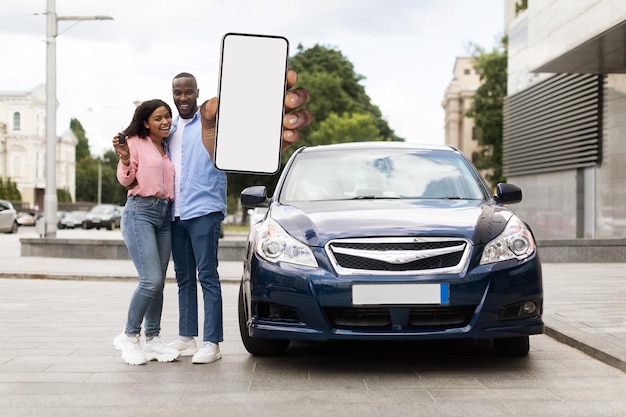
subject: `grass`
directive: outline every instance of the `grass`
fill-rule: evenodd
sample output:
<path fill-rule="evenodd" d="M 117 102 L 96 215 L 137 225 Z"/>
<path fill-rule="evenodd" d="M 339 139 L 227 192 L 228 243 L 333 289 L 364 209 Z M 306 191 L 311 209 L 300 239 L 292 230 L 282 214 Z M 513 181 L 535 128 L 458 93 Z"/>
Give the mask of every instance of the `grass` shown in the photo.
<path fill-rule="evenodd" d="M 247 233 L 250 229 L 248 225 L 230 224 L 226 224 L 225 226 L 224 224 L 224 229 L 225 233 L 232 232 L 243 232 Z"/>

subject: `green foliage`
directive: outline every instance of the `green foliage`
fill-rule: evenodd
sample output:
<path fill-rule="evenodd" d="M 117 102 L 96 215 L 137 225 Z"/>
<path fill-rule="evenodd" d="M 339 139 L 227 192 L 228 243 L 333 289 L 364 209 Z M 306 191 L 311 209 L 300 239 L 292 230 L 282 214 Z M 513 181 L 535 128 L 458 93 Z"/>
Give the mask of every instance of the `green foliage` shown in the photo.
<path fill-rule="evenodd" d="M 317 145 L 361 141 L 379 141 L 383 140 L 380 130 L 376 126 L 374 118 L 371 114 L 363 113 L 353 113 L 355 114 L 345 113 L 341 117 L 332 112 L 327 118 L 320 123 L 317 129 L 310 136 L 310 140 Z"/>
<path fill-rule="evenodd" d="M 117 179 L 117 169 L 119 158 L 113 149 L 104 152 L 102 166 L 102 203 L 110 203 L 120 205 L 124 205 L 127 198 L 127 189 L 120 184 Z"/>
<path fill-rule="evenodd" d="M 323 144 L 360 141 L 404 141 L 396 136 L 386 121 L 382 118 L 380 109 L 372 103 L 361 82 L 365 77 L 356 73 L 353 65 L 338 50 L 318 45 L 305 49 L 299 44 L 297 54 L 290 58 L 289 67 L 298 72 L 298 84 L 308 88 L 312 98 L 307 106 L 313 116 L 313 121 L 310 126 L 302 129 L 300 139 L 296 145 L 282 154 L 283 167 L 295 149 L 304 146 L 313 146 Z M 254 185 L 265 185 L 268 189 L 268 194 L 272 195 L 279 175 L 250 175 L 228 173 L 228 185 L 229 207 L 233 196 L 238 200 L 240 192 L 246 187 Z"/>
<path fill-rule="evenodd" d="M 86 157 L 76 162 L 76 200 L 83 202 L 97 202 L 97 183 L 98 169 L 97 160 L 90 157 Z"/>
<path fill-rule="evenodd" d="M 89 147 L 88 140 L 85 135 L 85 131 L 80 122 L 76 119 L 72 118 L 70 122 L 70 128 L 78 140 L 75 153 L 75 160 L 78 161 L 91 156 Z"/>
<path fill-rule="evenodd" d="M 72 200 L 70 191 L 66 188 L 64 189 L 57 189 L 57 199 L 58 203 L 72 203 Z"/>
<path fill-rule="evenodd" d="M 17 187 L 17 184 L 9 178 L 4 178 L 0 177 L 0 199 L 9 200 L 7 201 L 17 202 L 22 200 L 21 194 Z"/>
<path fill-rule="evenodd" d="M 370 139 L 346 136 L 344 142 L 366 140 L 404 141 L 396 136 L 386 121 L 382 118 L 380 109 L 372 103 L 363 86 L 359 83 L 364 80 L 363 76 L 356 73 L 352 63 L 345 58 L 340 51 L 324 46 L 316 45 L 306 50 L 299 44 L 297 54 L 290 59 L 290 67 L 298 72 L 298 84 L 306 87 L 312 96 L 308 107 L 313 116 L 313 123 L 307 128 L 301 130 L 301 138 L 297 146 L 307 146 L 320 144 L 314 140 L 322 137 L 320 133 L 315 134 L 321 125 L 333 114 L 348 118 L 355 114 L 369 115 L 374 121 L 374 125 L 379 132 Z M 327 138 L 323 143 L 331 143 Z"/>
<path fill-rule="evenodd" d="M 522 11 L 526 10 L 528 7 L 528 0 L 521 0 L 515 3 L 515 11 L 517 16 L 521 11 Z"/>
<path fill-rule="evenodd" d="M 505 182 L 502 165 L 503 105 L 507 87 L 507 38 L 502 38 L 502 48 L 495 48 L 489 52 L 478 46 L 474 46 L 475 68 L 480 71 L 482 84 L 476 91 L 472 105 L 466 115 L 474 119 L 476 129 L 481 150 L 478 154 L 478 160 L 474 163 L 478 169 L 487 170 L 486 178 L 493 187 L 499 182 Z"/>

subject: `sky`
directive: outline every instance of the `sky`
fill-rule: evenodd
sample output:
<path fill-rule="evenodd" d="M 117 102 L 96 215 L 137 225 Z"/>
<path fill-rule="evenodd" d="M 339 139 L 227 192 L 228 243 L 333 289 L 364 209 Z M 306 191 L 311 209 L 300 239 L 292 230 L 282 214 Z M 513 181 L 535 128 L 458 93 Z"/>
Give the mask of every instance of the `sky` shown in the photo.
<path fill-rule="evenodd" d="M 364 77 L 362 83 L 373 104 L 378 106 L 384 118 L 397 135 L 411 143 L 444 144 L 444 112 L 441 106 L 446 88 L 452 79 L 456 56 L 470 56 L 473 44 L 489 50 L 497 46 L 504 32 L 505 0 L 132 0 L 55 0 L 55 9 L 58 16 L 110 16 L 114 20 L 92 21 L 59 21 L 56 41 L 57 109 L 57 134 L 67 130 L 72 118 L 78 119 L 85 129 L 92 155 L 98 156 L 110 149 L 112 136 L 130 123 L 136 103 L 155 98 L 164 99 L 176 111 L 171 98 L 171 79 L 182 71 L 196 75 L 200 90 L 200 102 L 217 95 L 220 42 L 224 33 L 235 32 L 285 36 L 290 42 L 290 56 L 296 55 L 299 44 L 306 49 L 317 44 L 338 50 L 353 64 L 355 72 Z M 0 0 L 0 91 L 30 91 L 46 83 L 46 0 Z"/>

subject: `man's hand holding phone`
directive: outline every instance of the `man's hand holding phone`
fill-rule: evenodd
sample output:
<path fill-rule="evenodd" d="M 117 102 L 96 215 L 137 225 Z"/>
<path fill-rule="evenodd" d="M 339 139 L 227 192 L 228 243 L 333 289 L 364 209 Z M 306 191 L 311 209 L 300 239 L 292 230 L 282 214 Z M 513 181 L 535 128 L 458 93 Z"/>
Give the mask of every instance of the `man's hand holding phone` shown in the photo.
<path fill-rule="evenodd" d="M 299 137 L 299 128 L 311 123 L 311 112 L 299 108 L 309 102 L 309 92 L 303 88 L 291 89 L 297 81 L 297 74 L 292 70 L 287 70 L 288 42 L 284 37 L 277 36 L 228 33 L 222 39 L 218 99 L 212 99 L 201 106 L 203 129 L 203 141 L 216 167 L 222 171 L 268 174 L 277 173 L 280 167 L 280 152 L 295 143 Z"/>
<path fill-rule="evenodd" d="M 307 109 L 300 108 L 310 102 L 310 93 L 306 88 L 302 87 L 292 88 L 297 82 L 298 77 L 296 71 L 289 69 L 287 73 L 287 86 L 288 90 L 285 97 L 285 114 L 283 120 L 282 149 L 284 151 L 299 140 L 300 134 L 299 129 L 308 126 L 312 121 L 312 113 Z M 211 156 L 214 161 L 214 151 L 215 129 L 217 107 L 218 101 L 217 97 L 213 97 L 202 104 L 200 113 L 203 127 L 203 140 L 204 144 Z M 245 108 L 246 98 L 242 96 L 242 108 Z M 245 111 L 242 111 L 242 115 L 245 123 Z"/>

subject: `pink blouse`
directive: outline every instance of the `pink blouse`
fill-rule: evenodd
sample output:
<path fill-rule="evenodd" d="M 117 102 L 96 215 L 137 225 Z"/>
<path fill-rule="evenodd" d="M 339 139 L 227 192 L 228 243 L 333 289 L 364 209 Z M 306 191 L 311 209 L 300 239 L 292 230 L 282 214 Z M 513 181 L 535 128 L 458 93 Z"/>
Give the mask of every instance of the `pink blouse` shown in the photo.
<path fill-rule="evenodd" d="M 131 163 L 127 166 L 120 161 L 117 168 L 117 178 L 120 184 L 126 187 L 133 185 L 128 191 L 128 196 L 133 195 L 137 195 L 145 197 L 155 196 L 165 198 L 174 199 L 174 181 L 175 169 L 173 163 L 166 154 L 162 156 L 149 137 L 144 139 L 137 136 L 127 138 L 127 142 L 130 150 Z"/>

